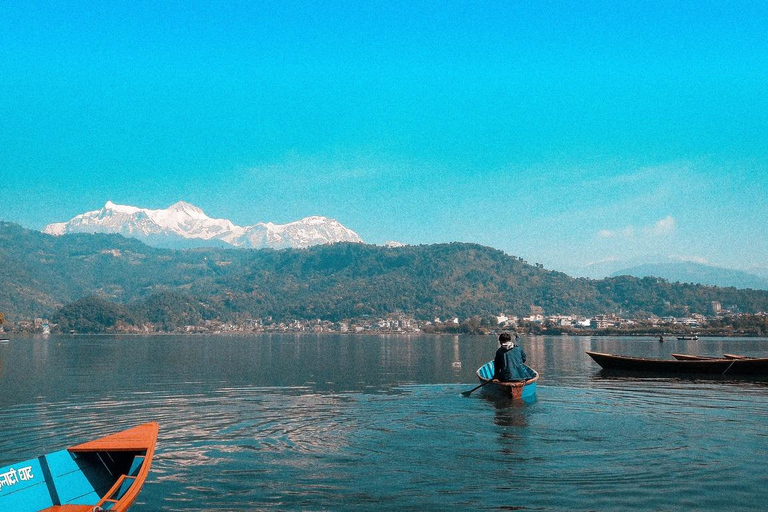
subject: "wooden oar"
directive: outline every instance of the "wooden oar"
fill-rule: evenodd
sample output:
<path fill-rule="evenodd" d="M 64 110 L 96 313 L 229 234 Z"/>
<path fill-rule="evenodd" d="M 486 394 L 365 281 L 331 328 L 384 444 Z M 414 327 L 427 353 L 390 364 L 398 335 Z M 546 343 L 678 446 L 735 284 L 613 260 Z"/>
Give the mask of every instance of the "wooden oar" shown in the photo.
<path fill-rule="evenodd" d="M 484 382 L 478 386 L 468 391 L 467 391 L 460 393 L 465 397 L 469 397 L 473 392 L 482 387 L 492 382 L 492 379 Z"/>

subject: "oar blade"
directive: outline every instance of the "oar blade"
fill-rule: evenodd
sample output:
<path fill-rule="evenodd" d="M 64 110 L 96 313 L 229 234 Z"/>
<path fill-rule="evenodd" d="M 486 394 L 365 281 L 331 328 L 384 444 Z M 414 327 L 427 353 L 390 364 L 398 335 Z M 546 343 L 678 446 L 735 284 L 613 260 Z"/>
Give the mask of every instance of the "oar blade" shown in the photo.
<path fill-rule="evenodd" d="M 462 396 L 467 397 L 468 397 L 475 391 L 492 381 L 486 381 L 484 382 L 478 386 L 468 391 L 462 392 Z"/>

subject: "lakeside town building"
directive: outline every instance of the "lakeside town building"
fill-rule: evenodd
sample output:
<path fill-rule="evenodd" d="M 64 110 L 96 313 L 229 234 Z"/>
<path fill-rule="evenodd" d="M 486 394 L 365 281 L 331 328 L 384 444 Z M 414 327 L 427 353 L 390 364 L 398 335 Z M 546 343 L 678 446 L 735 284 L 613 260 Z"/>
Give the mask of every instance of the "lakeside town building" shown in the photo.
<path fill-rule="evenodd" d="M 168 332 L 190 334 L 249 333 L 277 332 L 298 333 L 429 333 L 452 332 L 477 333 L 507 330 L 538 334 L 587 334 L 653 332 L 681 333 L 706 330 L 715 322 L 726 318 L 757 317 L 768 318 L 768 313 L 758 313 L 754 315 L 744 315 L 713 307 L 714 315 L 708 316 L 695 313 L 680 317 L 651 315 L 647 318 L 626 318 L 614 313 L 590 316 L 570 315 L 544 315 L 541 308 L 531 308 L 532 313 L 525 318 L 503 313 L 485 318 L 473 317 L 463 319 L 453 316 L 447 319 L 419 320 L 408 314 L 394 314 L 381 318 L 367 317 L 334 321 L 318 319 L 295 319 L 288 321 L 274 321 L 272 317 L 258 318 L 248 318 L 235 322 L 208 320 L 199 325 L 188 325 L 167 329 L 160 325 L 152 324 L 135 325 L 119 324 L 107 331 L 116 333 L 146 334 Z M 6 332 L 37 333 L 48 334 L 58 327 L 43 318 L 36 318 L 31 321 L 6 322 L 3 327 Z"/>

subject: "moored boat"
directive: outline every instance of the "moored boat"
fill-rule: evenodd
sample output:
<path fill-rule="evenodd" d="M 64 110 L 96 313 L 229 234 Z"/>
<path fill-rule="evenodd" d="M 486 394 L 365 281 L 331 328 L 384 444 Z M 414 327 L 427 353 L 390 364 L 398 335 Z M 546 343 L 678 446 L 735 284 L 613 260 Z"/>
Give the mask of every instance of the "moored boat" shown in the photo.
<path fill-rule="evenodd" d="M 536 396 L 536 388 L 539 375 L 536 371 L 529 367 L 534 374 L 534 377 L 523 381 L 502 382 L 492 378 L 495 372 L 494 361 L 490 361 L 479 368 L 475 373 L 482 384 L 481 391 L 487 394 L 509 398 L 514 400 L 531 401 L 535 400 Z"/>
<path fill-rule="evenodd" d="M 697 335 L 682 335 L 677 337 L 678 340 L 697 340 L 699 339 Z"/>
<path fill-rule="evenodd" d="M 708 358 L 701 356 L 685 359 L 659 359 L 624 356 L 587 351 L 586 353 L 599 365 L 605 370 L 636 372 L 643 372 L 651 374 L 688 374 L 731 375 L 755 375 L 768 376 L 768 358 L 738 359 L 716 358 Z"/>
<path fill-rule="evenodd" d="M 159 424 L 153 422 L 15 464 L 0 468 L 0 509 L 4 512 L 90 512 L 95 511 L 126 512 L 134 502 L 148 475 L 154 453 Z"/>

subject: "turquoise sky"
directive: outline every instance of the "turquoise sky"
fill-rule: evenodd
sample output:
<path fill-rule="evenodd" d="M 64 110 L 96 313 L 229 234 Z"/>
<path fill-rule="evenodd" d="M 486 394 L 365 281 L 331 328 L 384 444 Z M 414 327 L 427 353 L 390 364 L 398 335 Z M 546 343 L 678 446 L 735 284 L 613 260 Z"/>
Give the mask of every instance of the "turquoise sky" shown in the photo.
<path fill-rule="evenodd" d="M 0 218 L 37 229 L 112 202 L 162 209 L 179 200 L 192 202 L 211 216 L 246 225 L 261 221 L 286 222 L 314 214 L 335 218 L 373 244 L 393 240 L 414 244 L 453 241 L 479 242 L 555 269 L 573 271 L 595 261 L 664 255 L 742 269 L 768 268 L 768 2 L 676 2 L 466 2 L 165 2 L 162 8 L 154 2 L 0 2 Z"/>

